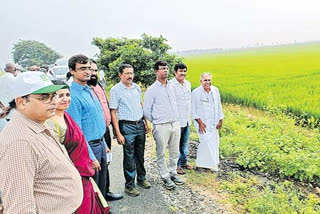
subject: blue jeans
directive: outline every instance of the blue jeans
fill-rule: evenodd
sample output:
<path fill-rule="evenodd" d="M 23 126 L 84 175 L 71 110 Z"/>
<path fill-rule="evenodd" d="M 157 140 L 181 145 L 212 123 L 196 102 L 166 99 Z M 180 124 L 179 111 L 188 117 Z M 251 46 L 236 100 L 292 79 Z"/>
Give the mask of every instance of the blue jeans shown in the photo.
<path fill-rule="evenodd" d="M 106 196 L 106 192 L 107 176 L 108 171 L 106 159 L 106 150 L 105 146 L 103 142 L 99 143 L 88 142 L 96 158 L 99 162 L 101 167 L 101 171 L 97 172 L 97 170 L 93 178 L 100 190 L 104 197 Z"/>
<path fill-rule="evenodd" d="M 180 153 L 178 163 L 177 165 L 180 166 L 186 165 L 187 163 L 188 145 L 189 143 L 190 127 L 188 124 L 186 127 L 181 127 L 181 134 L 179 148 Z"/>
<path fill-rule="evenodd" d="M 123 147 L 123 162 L 124 176 L 126 181 L 125 186 L 129 188 L 135 187 L 135 178 L 137 173 L 137 181 L 139 182 L 145 180 L 146 172 L 144 165 L 144 161 L 145 139 L 146 139 L 144 122 L 142 121 L 137 124 L 133 124 L 123 123 L 119 120 L 119 126 L 121 134 L 124 136 L 125 140 Z"/>

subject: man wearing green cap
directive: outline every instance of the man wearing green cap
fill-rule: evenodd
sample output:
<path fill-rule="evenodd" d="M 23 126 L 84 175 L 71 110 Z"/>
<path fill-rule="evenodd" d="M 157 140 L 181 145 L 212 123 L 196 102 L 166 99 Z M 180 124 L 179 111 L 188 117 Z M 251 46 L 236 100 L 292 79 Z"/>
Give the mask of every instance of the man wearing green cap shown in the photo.
<path fill-rule="evenodd" d="M 42 213 L 51 214 L 55 213 L 64 214 L 68 214 L 72 213 L 80 206 L 83 196 L 81 178 L 77 170 L 69 158 L 64 146 L 57 142 L 50 131 L 44 126 L 44 122 L 55 114 L 57 102 L 57 96 L 55 92 L 65 86 L 52 84 L 47 75 L 41 72 L 26 72 L 17 76 L 11 87 L 11 92 L 14 99 L 9 105 L 17 110 L 10 121 L 0 134 L 0 167 L 1 171 L 0 182 L 0 189 L 3 193 L 3 203 L 4 213 Z"/>

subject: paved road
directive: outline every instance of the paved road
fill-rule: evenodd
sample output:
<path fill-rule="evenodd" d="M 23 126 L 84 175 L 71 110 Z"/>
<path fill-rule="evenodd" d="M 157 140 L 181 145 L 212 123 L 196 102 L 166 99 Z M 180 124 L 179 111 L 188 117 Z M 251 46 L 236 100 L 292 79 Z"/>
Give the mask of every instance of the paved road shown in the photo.
<path fill-rule="evenodd" d="M 122 165 L 123 155 L 122 146 L 117 144 L 113 141 L 112 150 L 113 160 L 110 165 L 109 169 L 111 176 L 111 191 L 117 193 L 123 192 L 124 198 L 121 200 L 109 202 L 109 204 L 113 214 L 124 214 L 128 213 L 133 214 L 155 214 L 170 213 L 169 208 L 170 205 L 166 204 L 164 197 L 161 193 L 160 188 L 163 188 L 154 183 L 156 182 L 148 176 L 147 178 L 153 186 L 151 188 L 146 190 L 138 186 L 139 192 L 140 190 L 140 195 L 136 197 L 127 196 L 124 192 L 124 187 L 125 181 L 123 173 L 123 163 Z M 146 159 L 146 161 L 151 161 L 150 159 Z"/>

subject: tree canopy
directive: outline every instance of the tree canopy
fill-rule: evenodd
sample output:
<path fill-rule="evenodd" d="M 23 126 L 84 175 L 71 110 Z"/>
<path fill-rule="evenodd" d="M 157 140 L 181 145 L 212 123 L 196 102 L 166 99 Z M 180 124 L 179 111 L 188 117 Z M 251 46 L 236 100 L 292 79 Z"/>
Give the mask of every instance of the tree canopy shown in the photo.
<path fill-rule="evenodd" d="M 101 67 L 106 73 L 107 80 L 115 83 L 119 80 L 118 75 L 120 65 L 124 63 L 131 64 L 134 68 L 134 74 L 135 72 L 134 81 L 139 82 L 146 86 L 152 84 L 155 80 L 155 74 L 153 68 L 154 63 L 158 60 L 164 60 L 168 62 L 171 71 L 172 71 L 174 64 L 182 60 L 178 56 L 169 54 L 168 52 L 171 48 L 166 42 L 167 40 L 162 36 L 158 37 L 154 37 L 143 34 L 141 39 L 115 38 L 109 38 L 105 39 L 99 38 L 94 38 L 92 43 L 97 46 L 100 50 L 100 54 L 98 56 L 98 62 Z"/>
<path fill-rule="evenodd" d="M 12 51 L 13 57 L 14 62 L 24 67 L 28 67 L 34 65 L 40 66 L 45 64 L 48 65 L 55 63 L 57 59 L 61 58 L 62 57 L 59 53 L 45 45 L 45 44 L 37 41 L 31 40 L 20 40 L 16 44 L 15 43 Z"/>

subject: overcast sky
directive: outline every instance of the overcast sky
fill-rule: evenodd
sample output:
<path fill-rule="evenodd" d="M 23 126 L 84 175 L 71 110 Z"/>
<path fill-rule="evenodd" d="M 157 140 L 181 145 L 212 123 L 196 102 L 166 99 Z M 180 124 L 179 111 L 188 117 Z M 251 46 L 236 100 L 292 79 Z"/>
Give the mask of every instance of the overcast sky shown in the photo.
<path fill-rule="evenodd" d="M 98 51 L 91 43 L 93 37 L 119 37 L 138 38 L 144 33 L 155 36 L 163 35 L 175 51 L 195 49 L 224 48 L 234 48 L 252 46 L 261 43 L 268 45 L 274 44 L 320 40 L 320 0 L 161 0 L 155 1 L 149 0 L 36 0 L 5 0 L 1 2 L 0 23 L 0 66 L 11 60 L 11 51 L 14 43 L 21 39 L 28 39 L 41 41 L 59 52 L 66 58 L 77 53 L 84 53 L 91 57 Z"/>

